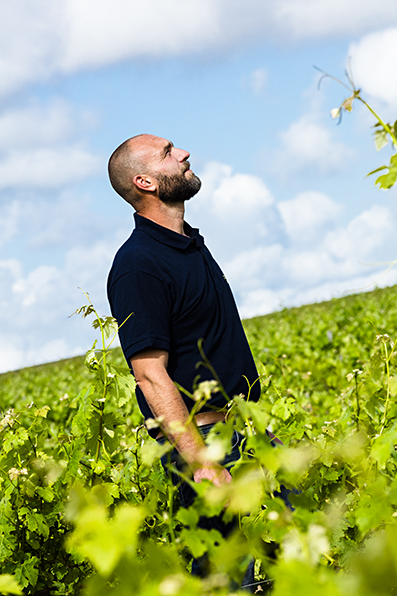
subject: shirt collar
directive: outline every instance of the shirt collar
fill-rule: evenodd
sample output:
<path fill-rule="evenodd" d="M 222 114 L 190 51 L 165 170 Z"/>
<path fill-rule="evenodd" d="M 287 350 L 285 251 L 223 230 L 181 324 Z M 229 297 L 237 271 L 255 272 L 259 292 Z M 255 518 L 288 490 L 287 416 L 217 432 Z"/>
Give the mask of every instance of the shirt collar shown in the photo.
<path fill-rule="evenodd" d="M 204 246 L 204 240 L 197 228 L 193 228 L 186 222 L 184 222 L 184 227 L 187 237 L 158 224 L 147 218 L 142 216 L 134 212 L 134 216 L 136 228 L 144 232 L 161 243 L 178 249 L 186 249 L 194 242 L 198 248 Z"/>

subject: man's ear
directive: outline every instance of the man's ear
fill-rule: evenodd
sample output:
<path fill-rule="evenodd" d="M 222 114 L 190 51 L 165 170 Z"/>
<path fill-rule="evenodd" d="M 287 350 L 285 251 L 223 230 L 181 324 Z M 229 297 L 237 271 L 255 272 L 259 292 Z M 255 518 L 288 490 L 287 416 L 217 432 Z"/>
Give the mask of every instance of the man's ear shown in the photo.
<path fill-rule="evenodd" d="M 157 185 L 152 177 L 147 175 L 141 174 L 139 175 L 135 175 L 133 179 L 133 182 L 136 187 L 141 190 L 146 191 L 154 191 L 157 189 Z"/>

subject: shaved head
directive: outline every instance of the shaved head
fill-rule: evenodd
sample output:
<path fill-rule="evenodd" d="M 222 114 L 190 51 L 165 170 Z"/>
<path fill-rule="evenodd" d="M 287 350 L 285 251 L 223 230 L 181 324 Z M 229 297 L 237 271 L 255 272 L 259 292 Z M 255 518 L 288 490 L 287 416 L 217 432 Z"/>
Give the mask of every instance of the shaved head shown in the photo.
<path fill-rule="evenodd" d="M 109 160 L 108 167 L 109 179 L 114 190 L 124 199 L 135 208 L 142 198 L 136 190 L 133 180 L 135 176 L 148 170 L 148 166 L 145 162 L 142 149 L 144 138 L 150 135 L 140 134 L 129 139 L 124 142 L 114 151 Z"/>
<path fill-rule="evenodd" d="M 127 140 L 118 147 L 110 157 L 108 167 L 110 182 L 115 191 L 138 211 L 142 212 L 147 204 L 147 199 L 151 196 L 155 196 L 164 203 L 180 203 L 188 200 L 197 193 L 201 186 L 201 182 L 190 169 L 190 164 L 187 160 L 190 152 L 174 147 L 172 142 L 160 137 L 148 134 L 140 134 Z"/>

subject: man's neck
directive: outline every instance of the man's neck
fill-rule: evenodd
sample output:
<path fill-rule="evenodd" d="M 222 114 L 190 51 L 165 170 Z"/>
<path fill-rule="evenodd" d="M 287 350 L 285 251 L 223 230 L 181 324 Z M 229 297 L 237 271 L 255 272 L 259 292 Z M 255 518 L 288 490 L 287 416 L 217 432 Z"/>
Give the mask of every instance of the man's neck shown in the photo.
<path fill-rule="evenodd" d="M 159 203 L 149 205 L 137 211 L 138 214 L 160 225 L 182 235 L 185 235 L 184 230 L 184 203 L 163 203 L 159 202 Z"/>

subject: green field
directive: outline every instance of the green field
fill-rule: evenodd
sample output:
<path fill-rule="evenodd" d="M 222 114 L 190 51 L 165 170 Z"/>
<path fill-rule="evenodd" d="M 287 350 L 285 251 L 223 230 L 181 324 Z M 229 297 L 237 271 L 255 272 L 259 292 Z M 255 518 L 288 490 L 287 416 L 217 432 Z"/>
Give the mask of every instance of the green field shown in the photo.
<path fill-rule="evenodd" d="M 0 594 L 126 596 L 230 594 L 229 577 L 239 581 L 251 555 L 256 559 L 257 582 L 277 596 L 337 595 L 367 596 L 397 593 L 397 493 L 396 466 L 397 382 L 395 341 L 397 337 L 397 286 L 283 311 L 243 322 L 261 375 L 262 399 L 254 405 L 235 395 L 228 405 L 229 417 L 208 439 L 214 457 L 221 457 L 234 427 L 247 436 L 240 465 L 234 467 L 234 483 L 220 489 L 206 483 L 197 486 L 198 498 L 188 510 L 180 509 L 177 495 L 158 461 L 165 449 L 149 439 L 134 401 L 132 380 L 119 349 L 109 350 L 102 343 L 101 326 L 111 334 L 111 320 L 100 320 L 97 339 L 101 345 L 84 356 L 0 375 L 0 429 L 2 444 L 0 455 Z M 238 528 L 228 540 L 196 527 L 200 513 L 218 513 L 223 509 L 239 518 Z M 192 556 L 199 556 L 207 551 L 213 572 L 205 580 L 190 577 L 188 571 Z M 292 514 L 274 494 L 280 484 L 301 489 L 301 494 L 291 497 L 296 510 Z M 272 448 L 265 433 L 268 427 L 282 439 L 286 447 Z M 204 400 L 207 387 L 197 386 L 196 399 Z"/>

